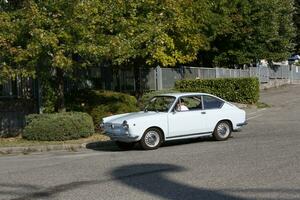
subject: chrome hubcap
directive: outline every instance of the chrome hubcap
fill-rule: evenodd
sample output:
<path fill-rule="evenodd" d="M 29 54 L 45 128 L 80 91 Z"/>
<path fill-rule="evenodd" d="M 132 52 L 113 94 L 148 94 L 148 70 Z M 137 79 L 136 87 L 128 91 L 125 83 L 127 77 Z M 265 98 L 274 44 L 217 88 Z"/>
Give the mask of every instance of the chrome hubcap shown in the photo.
<path fill-rule="evenodd" d="M 217 129 L 217 132 L 220 137 L 224 138 L 228 137 L 228 136 L 230 132 L 230 128 L 228 124 L 226 123 L 220 123 Z"/>
<path fill-rule="evenodd" d="M 150 131 L 146 133 L 145 137 L 145 141 L 146 145 L 150 147 L 154 147 L 158 145 L 160 138 L 158 133 L 154 131 Z"/>

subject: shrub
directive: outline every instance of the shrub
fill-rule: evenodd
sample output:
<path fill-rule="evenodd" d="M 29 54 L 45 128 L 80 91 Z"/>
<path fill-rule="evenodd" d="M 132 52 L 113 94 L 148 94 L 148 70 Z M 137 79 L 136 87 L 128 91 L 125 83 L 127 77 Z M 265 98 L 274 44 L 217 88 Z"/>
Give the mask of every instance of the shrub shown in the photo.
<path fill-rule="evenodd" d="M 176 89 L 182 92 L 200 92 L 209 93 L 220 97 L 228 101 L 236 102 L 241 103 L 248 103 L 253 104 L 259 101 L 259 82 L 257 78 L 221 78 L 219 79 L 211 79 L 183 80 L 177 81 L 175 85 Z"/>
<path fill-rule="evenodd" d="M 81 111 L 89 113 L 92 117 L 96 127 L 97 129 L 101 118 L 115 114 L 125 113 L 130 112 L 134 112 L 139 110 L 137 106 L 137 101 L 135 97 L 127 94 L 116 92 L 109 91 L 89 90 L 80 90 L 73 93 L 67 97 L 67 109 L 75 111 Z"/>
<path fill-rule="evenodd" d="M 60 141 L 76 139 L 87 137 L 94 133 L 94 127 L 93 122 L 91 116 L 86 113 L 76 112 L 68 112 L 64 113 L 44 114 L 31 114 L 26 117 L 26 121 L 27 125 L 26 124 L 22 137 L 29 140 L 52 141 Z"/>

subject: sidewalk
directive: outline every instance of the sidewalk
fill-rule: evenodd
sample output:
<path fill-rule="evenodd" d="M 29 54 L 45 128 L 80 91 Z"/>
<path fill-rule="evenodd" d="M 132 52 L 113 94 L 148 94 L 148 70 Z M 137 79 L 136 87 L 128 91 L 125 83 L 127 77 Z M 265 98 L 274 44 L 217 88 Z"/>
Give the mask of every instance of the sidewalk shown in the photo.
<path fill-rule="evenodd" d="M 18 139 L 13 139 L 17 141 L 8 142 L 4 141 L 0 142 L 0 155 L 15 154 L 27 154 L 37 152 L 60 151 L 77 151 L 87 149 L 91 149 L 96 148 L 95 144 L 105 147 L 109 145 L 111 145 L 108 137 L 104 135 L 100 134 L 94 134 L 94 135 L 88 138 L 83 138 L 78 140 L 60 141 L 46 142 L 48 141 L 42 142 L 44 141 L 30 141 L 24 140 L 20 138 Z"/>
<path fill-rule="evenodd" d="M 0 155 L 13 154 L 23 154 L 25 155 L 30 153 L 39 152 L 58 151 L 63 151 L 61 150 L 68 151 L 76 151 L 82 148 L 86 148 L 85 147 L 86 144 L 63 144 L 61 145 L 53 145 L 35 146 L 30 146 L 12 147 L 0 147 Z"/>

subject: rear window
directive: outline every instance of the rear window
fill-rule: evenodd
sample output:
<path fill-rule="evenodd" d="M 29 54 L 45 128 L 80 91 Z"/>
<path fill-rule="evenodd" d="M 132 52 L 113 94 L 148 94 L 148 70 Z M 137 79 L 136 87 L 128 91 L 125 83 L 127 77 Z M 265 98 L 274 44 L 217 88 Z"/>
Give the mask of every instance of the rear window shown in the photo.
<path fill-rule="evenodd" d="M 217 109 L 222 107 L 224 103 L 223 101 L 214 97 L 210 96 L 203 96 L 203 99 L 204 109 Z"/>

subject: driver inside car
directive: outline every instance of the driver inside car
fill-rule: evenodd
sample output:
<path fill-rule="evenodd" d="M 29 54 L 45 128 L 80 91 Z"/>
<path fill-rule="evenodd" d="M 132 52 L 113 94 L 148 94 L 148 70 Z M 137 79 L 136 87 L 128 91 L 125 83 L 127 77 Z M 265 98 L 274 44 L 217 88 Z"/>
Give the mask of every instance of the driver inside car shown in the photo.
<path fill-rule="evenodd" d="M 179 111 L 188 111 L 189 110 L 187 106 L 184 104 L 184 100 L 183 99 L 179 99 L 176 105 L 176 110 Z"/>

